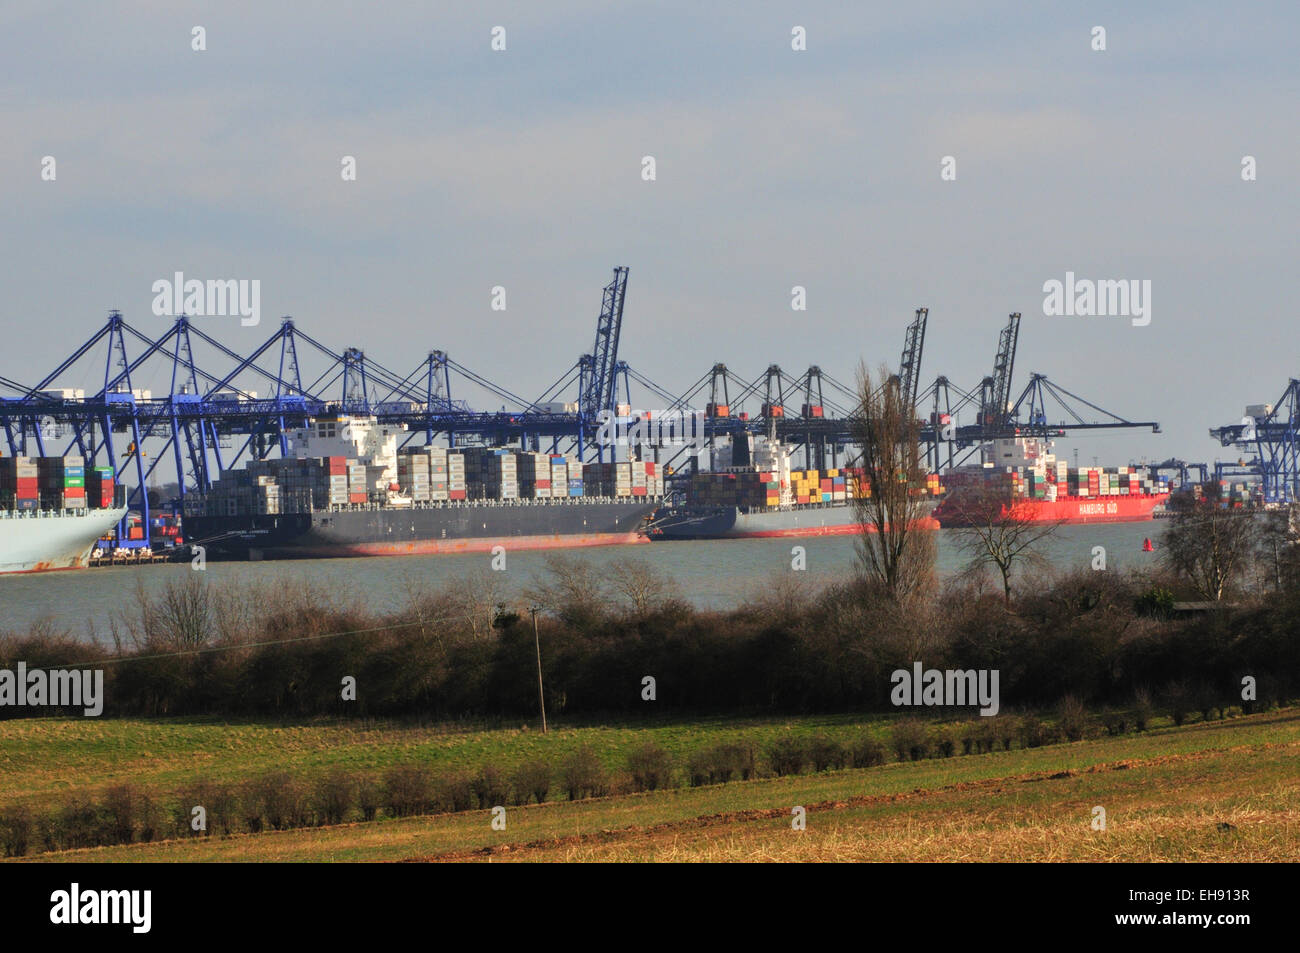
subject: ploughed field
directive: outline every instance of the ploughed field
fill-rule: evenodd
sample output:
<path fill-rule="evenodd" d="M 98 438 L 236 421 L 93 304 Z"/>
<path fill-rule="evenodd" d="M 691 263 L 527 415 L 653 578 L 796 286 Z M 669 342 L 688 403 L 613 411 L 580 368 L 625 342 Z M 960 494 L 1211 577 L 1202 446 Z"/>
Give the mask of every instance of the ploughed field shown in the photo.
<path fill-rule="evenodd" d="M 520 728 L 342 722 L 278 724 L 177 720 L 27 719 L 0 722 L 0 836 L 13 840 L 15 817 L 27 816 L 27 859 L 93 861 L 527 860 L 532 861 L 973 861 L 1171 861 L 1296 860 L 1300 854 L 1300 708 L 1173 725 L 1157 717 L 1144 732 L 1106 733 L 1124 713 L 1095 717 L 1083 741 L 1052 741 L 1051 717 L 1031 720 L 1046 729 L 1028 745 L 1024 728 L 990 733 L 992 752 L 978 740 L 981 720 L 926 724 L 920 760 L 897 760 L 894 718 L 713 719 L 628 725 L 559 726 L 546 735 Z M 297 808 L 227 806 L 227 836 L 209 804 L 209 836 L 188 834 L 182 807 L 217 790 L 254 805 L 268 779 L 282 790 L 287 775 L 300 794 Z M 868 767 L 812 766 L 778 777 L 769 752 L 791 744 L 839 749 L 846 765 L 883 753 L 884 763 Z M 418 766 L 433 791 L 419 814 L 396 817 L 385 792 L 400 783 L 399 766 Z M 651 740 L 661 749 L 670 787 L 635 793 L 627 755 Z M 581 749 L 589 751 L 605 795 L 566 801 L 565 764 Z M 540 762 L 552 767 L 546 801 L 520 804 L 509 783 L 522 767 Z M 709 783 L 710 751 L 753 751 L 753 778 Z M 441 792 L 460 784 L 469 798 L 486 765 L 505 787 L 448 814 Z M 349 788 L 338 823 L 321 804 L 330 776 Z M 68 849 L 68 839 L 90 841 L 116 824 L 118 844 Z M 366 821 L 356 786 L 370 786 L 374 820 Z M 126 797 L 133 807 L 109 816 L 106 808 Z M 495 805 L 504 807 L 504 831 L 492 825 Z M 803 808 L 806 829 L 793 830 L 794 808 Z M 1105 830 L 1094 830 L 1095 807 L 1105 809 Z M 966 732 L 976 732 L 971 754 L 963 754 Z"/>

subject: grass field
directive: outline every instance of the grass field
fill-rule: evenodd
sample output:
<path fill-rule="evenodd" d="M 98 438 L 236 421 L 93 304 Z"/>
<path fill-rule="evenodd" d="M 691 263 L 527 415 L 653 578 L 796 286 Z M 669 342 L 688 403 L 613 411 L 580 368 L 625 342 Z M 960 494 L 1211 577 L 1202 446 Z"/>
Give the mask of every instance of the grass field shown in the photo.
<path fill-rule="evenodd" d="M 37 860 L 117 861 L 594 860 L 943 860 L 1297 860 L 1300 852 L 1300 710 L 1289 709 L 1223 721 L 1026 749 L 579 801 L 506 808 L 506 831 L 492 830 L 488 810 L 288 831 L 136 844 L 38 855 Z M 443 726 L 318 724 L 279 726 L 176 722 L 26 720 L 0 723 L 0 803 L 43 799 L 125 781 L 162 792 L 194 777 L 233 780 L 273 767 L 306 773 L 338 765 L 371 769 L 415 757 L 446 767 L 473 768 L 480 763 L 540 756 L 554 761 L 580 743 L 590 743 L 610 768 L 619 768 L 629 746 L 650 736 L 678 756 L 721 740 L 774 738 L 785 732 L 857 734 L 864 722 L 849 717 L 782 721 L 696 721 L 645 728 L 569 727 L 546 735 L 514 729 L 459 730 Z M 1106 831 L 1091 828 L 1095 805 L 1106 808 Z M 806 831 L 792 830 L 793 807 L 806 809 Z M 869 723 L 884 736 L 887 721 Z"/>

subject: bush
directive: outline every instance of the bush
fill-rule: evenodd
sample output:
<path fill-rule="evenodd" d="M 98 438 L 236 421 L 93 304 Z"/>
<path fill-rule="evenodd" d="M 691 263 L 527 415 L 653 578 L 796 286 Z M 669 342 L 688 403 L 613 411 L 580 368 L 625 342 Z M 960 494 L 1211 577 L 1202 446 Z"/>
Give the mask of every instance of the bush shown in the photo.
<path fill-rule="evenodd" d="M 545 802 L 551 785 L 551 769 L 549 763 L 542 761 L 533 761 L 520 764 L 512 774 L 512 785 L 515 804 L 525 804 L 533 797 L 539 804 Z"/>
<path fill-rule="evenodd" d="M 23 804 L 6 809 L 0 816 L 0 846 L 5 857 L 22 857 L 26 854 L 32 841 L 33 829 L 33 821 L 30 809 Z"/>
<path fill-rule="evenodd" d="M 310 822 L 310 809 L 305 785 L 297 778 L 287 772 L 278 771 L 267 773 L 254 781 L 255 786 L 260 789 L 261 804 L 266 821 L 272 830 L 278 831 L 307 826 Z"/>
<path fill-rule="evenodd" d="M 314 795 L 316 815 L 321 824 L 341 824 L 348 818 L 357 800 L 358 786 L 354 778 L 343 768 L 335 767 L 316 781 Z"/>
<path fill-rule="evenodd" d="M 1218 704 L 1218 696 L 1213 687 L 1207 682 L 1199 682 L 1191 692 L 1192 706 L 1202 714 L 1202 721 L 1210 721 Z"/>
<path fill-rule="evenodd" d="M 1005 716 L 993 716 L 983 719 L 988 723 L 987 728 L 989 740 L 988 750 L 992 752 L 996 743 L 1000 742 L 1004 751 L 1011 751 L 1017 732 L 1017 727 L 1013 719 Z"/>
<path fill-rule="evenodd" d="M 1127 721 L 1123 715 L 1116 713 L 1111 713 L 1106 716 L 1105 725 L 1107 733 L 1112 736 L 1117 736 L 1125 734 L 1127 730 Z"/>
<path fill-rule="evenodd" d="M 1062 698 L 1057 707 L 1057 725 L 1060 732 L 1065 738 L 1072 742 L 1081 740 L 1086 734 L 1089 720 L 1086 706 L 1076 697 L 1072 695 L 1067 695 Z"/>
<path fill-rule="evenodd" d="M 421 765 L 404 764 L 391 767 L 384 773 L 384 799 L 390 816 L 399 817 L 431 813 L 434 801 L 432 779 L 428 769 Z"/>
<path fill-rule="evenodd" d="M 229 784 L 215 784 L 206 780 L 199 780 L 179 792 L 180 810 L 175 822 L 182 836 L 210 836 L 214 831 L 229 836 L 233 831 L 240 816 L 241 799 L 239 791 Z M 202 807 L 204 811 L 205 829 L 195 831 L 193 824 L 195 816 L 192 810 L 196 807 Z"/>
<path fill-rule="evenodd" d="M 947 758 L 953 756 L 956 750 L 956 743 L 952 729 L 946 726 L 936 726 L 931 730 L 930 741 L 930 749 L 939 757 Z"/>
<path fill-rule="evenodd" d="M 716 779 L 724 783 L 735 777 L 741 780 L 748 780 L 755 776 L 755 754 L 752 745 L 745 743 L 725 743 L 714 747 L 710 752 Z"/>
<path fill-rule="evenodd" d="M 787 736 L 778 739 L 769 745 L 767 749 L 768 759 L 774 773 L 778 776 L 796 775 L 800 773 L 808 759 L 807 746 L 802 738 Z"/>
<path fill-rule="evenodd" d="M 1149 692 L 1144 689 L 1140 689 L 1135 693 L 1134 706 L 1134 724 L 1137 731 L 1141 732 L 1147 730 L 1148 726 L 1154 715 L 1154 706 Z"/>
<path fill-rule="evenodd" d="M 886 750 L 883 744 L 872 736 L 864 734 L 853 743 L 850 749 L 850 756 L 852 767 L 857 768 L 867 768 L 877 766 L 886 762 Z"/>
<path fill-rule="evenodd" d="M 384 788 L 374 776 L 367 775 L 357 783 L 356 792 L 356 802 L 364 821 L 374 821 L 384 804 Z"/>
<path fill-rule="evenodd" d="M 1168 684 L 1163 694 L 1165 703 L 1169 710 L 1175 726 L 1182 726 L 1185 722 L 1190 706 L 1190 694 L 1185 683 L 1179 681 Z"/>
<path fill-rule="evenodd" d="M 692 787 L 698 787 L 712 782 L 713 770 L 711 752 L 707 750 L 702 749 L 694 752 L 689 756 L 687 764 L 687 772 L 689 783 Z"/>
<path fill-rule="evenodd" d="M 115 785 L 105 791 L 102 806 L 104 825 L 103 835 L 106 843 L 119 844 L 129 844 L 134 840 L 135 834 L 137 794 L 130 785 Z"/>
<path fill-rule="evenodd" d="M 488 808 L 504 805 L 508 799 L 509 791 L 509 786 L 505 778 L 498 768 L 489 764 L 484 764 L 472 782 L 472 788 L 480 808 Z"/>
<path fill-rule="evenodd" d="M 112 821 L 99 807 L 83 794 L 70 794 L 60 808 L 54 833 L 55 841 L 64 849 L 73 849 L 100 846 L 111 842 Z"/>
<path fill-rule="evenodd" d="M 1025 748 L 1036 748 L 1053 742 L 1053 732 L 1035 714 L 1024 714 L 1019 720 L 1017 728 L 1021 746 Z"/>
<path fill-rule="evenodd" d="M 437 778 L 432 784 L 434 809 L 440 812 L 454 813 L 470 810 L 479 802 L 476 786 L 476 778 L 464 772 L 454 772 Z"/>
<path fill-rule="evenodd" d="M 595 753 L 588 746 L 582 746 L 570 754 L 564 761 L 562 771 L 564 786 L 569 800 L 573 801 L 582 798 L 604 795 L 607 786 L 604 769 Z"/>
<path fill-rule="evenodd" d="M 1163 620 L 1169 619 L 1173 613 L 1175 598 L 1173 593 L 1168 589 L 1158 586 L 1152 586 L 1137 597 L 1134 604 L 1134 609 L 1137 614 Z"/>
<path fill-rule="evenodd" d="M 629 754 L 628 763 L 633 789 L 637 791 L 651 791 L 667 787 L 671 782 L 671 760 L 667 751 L 655 742 L 651 741 L 639 746 Z"/>
<path fill-rule="evenodd" d="M 848 760 L 848 752 L 842 743 L 823 735 L 818 735 L 810 739 L 807 747 L 808 759 L 816 772 L 843 768 Z"/>
<path fill-rule="evenodd" d="M 895 722 L 892 731 L 892 743 L 899 761 L 920 760 L 928 755 L 928 743 L 924 724 L 917 719 L 908 717 Z"/>

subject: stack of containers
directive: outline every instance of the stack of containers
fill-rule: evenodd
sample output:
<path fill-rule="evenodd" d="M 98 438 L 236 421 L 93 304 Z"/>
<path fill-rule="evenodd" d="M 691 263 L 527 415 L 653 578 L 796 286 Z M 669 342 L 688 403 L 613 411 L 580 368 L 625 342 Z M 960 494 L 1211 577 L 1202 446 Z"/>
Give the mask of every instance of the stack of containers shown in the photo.
<path fill-rule="evenodd" d="M 346 461 L 346 467 L 348 479 L 348 503 L 353 504 L 364 504 L 368 501 L 367 468 L 366 463 L 349 457 Z"/>
<path fill-rule="evenodd" d="M 517 499 L 519 495 L 518 466 L 514 453 L 506 449 L 494 449 L 484 455 L 482 475 L 487 498 L 504 500 Z"/>
<path fill-rule="evenodd" d="M 37 467 L 40 504 L 43 508 L 56 509 L 82 509 L 86 508 L 85 475 L 84 460 L 78 456 L 63 457 L 37 457 Z"/>
<path fill-rule="evenodd" d="M 398 485 L 400 489 L 416 502 L 428 502 L 431 498 L 431 477 L 430 470 L 431 456 L 422 448 L 403 448 L 397 458 Z"/>
<path fill-rule="evenodd" d="M 465 500 L 467 496 L 466 469 L 466 456 L 462 452 L 448 451 L 446 456 L 447 462 L 447 484 L 448 500 Z"/>
<path fill-rule="evenodd" d="M 632 497 L 632 464 L 627 462 L 606 463 L 586 464 L 583 469 L 584 488 L 593 490 L 598 495 L 606 497 Z"/>
<path fill-rule="evenodd" d="M 280 487 L 272 476 L 258 476 L 254 487 L 253 500 L 253 513 L 260 515 L 275 515 L 280 513 Z"/>
<path fill-rule="evenodd" d="M 546 453 L 523 452 L 518 455 L 517 461 L 520 494 L 523 498 L 538 499 L 548 499 L 552 497 L 551 457 Z"/>
<path fill-rule="evenodd" d="M 323 498 L 318 498 L 317 504 L 323 508 L 336 505 L 342 505 L 349 502 L 347 461 L 345 457 L 337 456 L 323 458 L 326 480 L 324 486 Z"/>
<path fill-rule="evenodd" d="M 22 511 L 38 510 L 40 504 L 39 480 L 37 464 L 32 458 L 21 456 L 0 459 L 0 507 Z"/>
<path fill-rule="evenodd" d="M 816 469 L 791 471 L 791 481 L 795 502 L 803 504 L 820 501 L 820 471 Z"/>
<path fill-rule="evenodd" d="M 579 478 L 576 494 L 572 492 L 573 488 L 570 484 L 569 477 L 569 465 L 567 456 L 552 454 L 549 458 L 552 492 L 552 497 L 559 498 L 576 495 L 581 497 L 582 484 Z"/>
<path fill-rule="evenodd" d="M 764 471 L 744 475 L 742 495 L 747 505 L 752 507 L 767 508 L 779 506 L 781 501 L 779 478 L 775 472 Z"/>
<path fill-rule="evenodd" d="M 114 501 L 114 475 L 112 467 L 95 467 L 87 473 L 86 486 L 87 505 L 92 508 L 112 508 Z"/>
<path fill-rule="evenodd" d="M 718 473 L 700 472 L 693 474 L 690 486 L 690 494 L 693 501 L 703 504 L 722 505 L 735 505 L 737 501 L 738 483 L 736 473 Z"/>
<path fill-rule="evenodd" d="M 653 463 L 648 464 L 644 461 L 633 461 L 628 464 L 630 484 L 630 492 L 632 496 L 644 497 L 649 495 L 647 465 L 653 470 Z"/>
<path fill-rule="evenodd" d="M 426 447 L 423 455 L 427 457 L 429 470 L 429 500 L 441 502 L 449 500 L 448 479 L 448 452 L 446 448 L 438 447 Z"/>

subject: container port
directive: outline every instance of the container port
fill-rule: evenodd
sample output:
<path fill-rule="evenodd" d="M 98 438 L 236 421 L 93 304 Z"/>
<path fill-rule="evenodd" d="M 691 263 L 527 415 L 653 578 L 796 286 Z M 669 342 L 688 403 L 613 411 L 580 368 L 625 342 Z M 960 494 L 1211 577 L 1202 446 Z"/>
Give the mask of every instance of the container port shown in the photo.
<path fill-rule="evenodd" d="M 76 355 L 107 352 L 105 386 L 96 393 L 60 384 L 74 358 L 30 388 L 0 377 L 0 417 L 7 445 L 0 466 L 0 508 L 15 512 L 129 509 L 91 549 L 86 561 L 106 565 L 182 557 L 193 544 L 269 558 L 287 547 L 251 545 L 291 517 L 343 521 L 361 535 L 348 552 L 450 551 L 506 538 L 521 546 L 586 545 L 612 540 L 697 538 L 703 517 L 707 536 L 854 533 L 853 499 L 862 492 L 851 431 L 856 395 L 816 365 L 794 378 L 775 364 L 751 381 L 717 363 L 683 394 L 660 386 L 617 354 L 629 271 L 620 266 L 603 291 L 594 344 L 547 393 L 529 401 L 434 349 L 412 372 L 399 375 L 353 346 L 338 352 L 303 334 L 289 318 L 251 355 L 243 358 L 181 316 L 148 346 L 148 362 L 123 361 L 128 340 L 149 340 L 116 311 Z M 1241 446 L 1253 441 L 1260 455 L 1235 469 L 1166 461 L 1168 465 L 1072 467 L 1052 454 L 1052 440 L 1068 433 L 1160 426 L 1110 413 L 1037 373 L 1016 396 L 1011 388 L 1021 316 L 1014 312 L 1000 333 L 991 376 L 964 390 L 942 375 L 923 386 L 920 367 L 930 311 L 921 307 L 907 327 L 898 372 L 890 383 L 920 420 L 919 437 L 930 473 L 916 491 L 931 500 L 938 524 L 956 524 L 954 492 L 988 484 L 1055 520 L 1147 519 L 1159 514 L 1170 491 L 1214 480 L 1227 506 L 1263 506 L 1296 494 L 1292 458 L 1266 449 L 1289 439 L 1293 388 L 1275 403 L 1247 406 L 1246 426 L 1213 431 L 1221 440 Z M 645 439 L 666 413 L 634 408 L 632 384 L 672 414 L 699 419 L 691 440 Z M 503 399 L 501 412 L 476 412 L 452 395 L 453 377 Z M 324 360 L 322 379 L 341 382 L 334 394 L 303 385 L 299 352 Z M 149 362 L 176 382 L 171 394 L 137 386 Z M 392 514 L 421 513 L 416 525 L 345 516 L 350 513 Z M 215 348 L 225 365 L 195 362 L 201 344 Z M 173 495 L 152 499 L 145 489 L 169 476 Z M 612 422 L 619 440 L 600 437 Z M 594 519 L 596 502 L 614 507 Z M 326 551 L 331 544 L 318 538 L 310 548 Z M 502 513 L 532 514 L 520 523 Z M 468 514 L 492 511 L 492 522 Z"/>

